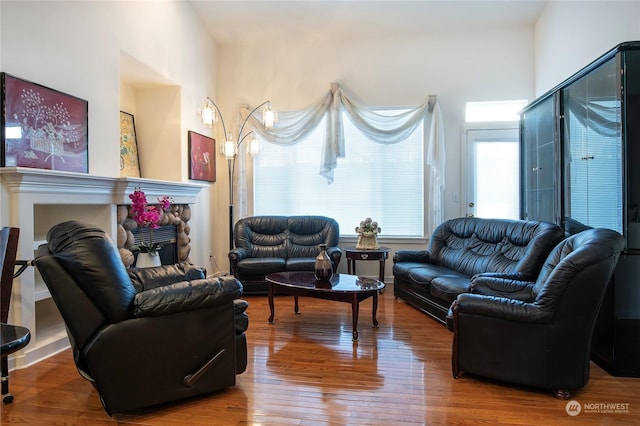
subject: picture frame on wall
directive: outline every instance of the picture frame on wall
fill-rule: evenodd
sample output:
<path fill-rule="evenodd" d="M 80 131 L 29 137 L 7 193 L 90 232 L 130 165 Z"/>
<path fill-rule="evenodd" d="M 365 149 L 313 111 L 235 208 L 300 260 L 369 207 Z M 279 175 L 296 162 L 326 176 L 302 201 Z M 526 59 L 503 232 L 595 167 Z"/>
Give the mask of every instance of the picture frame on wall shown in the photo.
<path fill-rule="evenodd" d="M 190 130 L 188 133 L 189 157 L 189 179 L 211 182 L 216 182 L 215 149 L 215 139 L 200 134 Z"/>
<path fill-rule="evenodd" d="M 120 110 L 120 177 L 141 177 L 137 139 L 135 125 L 134 115 Z"/>
<path fill-rule="evenodd" d="M 66 93 L 1 72 L 0 72 L 2 109 L 0 122 L 1 132 L 1 152 L 0 167 L 23 167 L 71 172 L 88 173 L 88 101 Z"/>

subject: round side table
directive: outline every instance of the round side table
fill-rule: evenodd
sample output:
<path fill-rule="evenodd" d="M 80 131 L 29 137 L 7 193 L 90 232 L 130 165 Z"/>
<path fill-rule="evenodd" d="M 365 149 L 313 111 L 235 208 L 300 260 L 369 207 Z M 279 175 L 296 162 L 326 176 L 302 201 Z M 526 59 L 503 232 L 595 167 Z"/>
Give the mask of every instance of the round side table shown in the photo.
<path fill-rule="evenodd" d="M 385 274 L 385 262 L 391 249 L 388 247 L 380 247 L 376 249 L 357 249 L 355 246 L 343 247 L 347 261 L 348 274 L 356 275 L 356 260 L 371 261 L 380 261 L 379 272 L 379 281 L 384 282 Z"/>

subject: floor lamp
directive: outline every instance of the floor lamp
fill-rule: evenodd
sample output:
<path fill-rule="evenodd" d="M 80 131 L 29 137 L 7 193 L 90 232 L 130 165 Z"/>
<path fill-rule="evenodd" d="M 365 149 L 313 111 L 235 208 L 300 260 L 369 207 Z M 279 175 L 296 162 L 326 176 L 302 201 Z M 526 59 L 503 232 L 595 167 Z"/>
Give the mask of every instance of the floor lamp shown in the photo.
<path fill-rule="evenodd" d="M 254 131 L 252 130 L 244 134 L 245 126 L 252 115 L 260 108 L 265 107 L 262 111 L 261 118 L 261 124 L 267 129 L 273 128 L 277 121 L 277 114 L 272 110 L 270 101 L 266 101 L 251 110 L 242 123 L 238 134 L 237 143 L 234 139 L 232 134 L 228 132 L 219 107 L 212 100 L 208 96 L 201 111 L 201 120 L 206 127 L 210 127 L 219 121 L 221 122 L 225 136 L 225 140 L 221 146 L 221 152 L 226 158 L 228 163 L 229 185 L 229 244 L 230 250 L 234 248 L 233 230 L 234 224 L 234 205 L 233 201 L 236 157 L 242 144 L 248 139 L 248 147 L 247 151 L 254 156 L 259 152 L 259 141 L 254 137 L 247 139 L 249 135 L 254 135 Z"/>

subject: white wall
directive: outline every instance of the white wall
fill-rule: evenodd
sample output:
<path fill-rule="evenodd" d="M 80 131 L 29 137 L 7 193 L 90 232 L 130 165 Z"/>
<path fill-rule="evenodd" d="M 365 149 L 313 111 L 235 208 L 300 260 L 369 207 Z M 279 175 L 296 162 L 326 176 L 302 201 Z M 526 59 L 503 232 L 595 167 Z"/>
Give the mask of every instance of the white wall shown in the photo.
<path fill-rule="evenodd" d="M 285 111 L 307 106 L 329 90 L 329 83 L 335 81 L 365 104 L 376 106 L 399 105 L 417 105 L 425 102 L 428 94 L 437 94 L 444 118 L 446 145 L 446 177 L 445 214 L 448 219 L 462 214 L 460 202 L 452 202 L 452 193 L 461 191 L 461 177 L 460 142 L 466 102 L 511 99 L 532 99 L 534 94 L 533 55 L 533 27 L 527 28 L 486 30 L 481 32 L 455 33 L 440 33 L 432 36 L 371 40 L 342 40 L 333 42 L 300 40 L 275 40 L 265 45 L 223 46 L 219 50 L 219 78 L 217 82 L 220 104 L 227 116 L 232 117 L 239 104 L 245 103 L 256 105 L 266 99 L 271 99 L 276 110 Z"/>
<path fill-rule="evenodd" d="M 89 100 L 89 161 L 91 174 L 118 176 L 118 118 L 121 85 L 120 61 L 123 51 L 180 88 L 176 108 L 179 112 L 180 130 L 166 158 L 154 159 L 149 177 L 187 181 L 187 130 L 213 134 L 200 126 L 195 113 L 206 94 L 219 101 L 227 120 L 232 122 L 240 103 L 255 104 L 269 98 L 280 111 L 308 105 L 328 90 L 329 82 L 336 81 L 368 105 L 413 105 L 423 102 L 428 94 L 437 94 L 443 111 L 447 144 L 447 163 L 445 213 L 448 218 L 463 214 L 462 205 L 452 202 L 452 194 L 461 190 L 460 131 L 464 124 L 464 104 L 468 101 L 526 98 L 530 100 L 552 87 L 621 41 L 640 38 L 640 2 L 549 2 L 534 28 L 492 29 L 480 32 L 454 32 L 406 39 L 348 40 L 325 42 L 302 40 L 275 40 L 259 45 L 215 47 L 188 4 L 178 1 L 138 2 L 27 2 L 3 0 L 0 4 L 0 70 Z M 208 265 L 207 253 L 212 248 L 222 268 L 226 268 L 228 203 L 226 161 L 217 155 L 217 182 L 203 192 L 202 203 L 207 212 L 194 210 L 194 224 L 200 231 L 192 243 L 196 261 Z"/>
<path fill-rule="evenodd" d="M 158 147 L 151 158 L 143 159 L 143 177 L 176 181 L 188 181 L 187 130 L 206 134 L 197 117 L 197 110 L 207 95 L 215 96 L 215 81 L 216 47 L 188 3 L 180 1 L 157 1 L 153 2 L 127 1 L 112 2 L 108 1 L 4 1 L 0 2 L 0 62 L 2 71 L 87 100 L 89 104 L 89 174 L 118 177 L 119 173 L 119 112 L 121 108 L 121 56 L 128 55 L 174 86 L 164 96 L 171 98 L 170 117 L 162 116 L 162 122 L 144 124 L 136 117 L 136 125 L 144 129 L 145 125 L 155 131 L 146 143 Z M 192 228 L 199 230 L 192 237 L 192 261 L 207 266 L 212 237 L 211 224 L 217 218 L 211 200 L 217 188 L 213 185 L 203 190 L 198 205 L 193 207 Z M 150 89 L 125 86 L 122 98 L 131 105 L 131 97 Z M 159 136 L 168 120 L 173 122 L 171 133 Z M 137 104 L 153 102 L 157 94 L 143 97 Z"/>
<path fill-rule="evenodd" d="M 537 97 L 551 89 L 620 43 L 626 41 L 640 40 L 640 1 L 549 1 L 541 14 L 535 27 L 535 87 Z"/>

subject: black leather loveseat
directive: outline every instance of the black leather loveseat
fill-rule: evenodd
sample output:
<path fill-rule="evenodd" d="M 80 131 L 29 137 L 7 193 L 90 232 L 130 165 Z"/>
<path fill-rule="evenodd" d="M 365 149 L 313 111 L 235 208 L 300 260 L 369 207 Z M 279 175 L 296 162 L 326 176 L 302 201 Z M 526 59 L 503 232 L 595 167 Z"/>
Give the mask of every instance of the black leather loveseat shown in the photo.
<path fill-rule="evenodd" d="M 234 231 L 235 248 L 229 251 L 228 255 L 232 274 L 243 283 L 244 294 L 255 293 L 267 293 L 268 289 L 265 276 L 271 273 L 289 271 L 314 271 L 315 258 L 320 252 L 319 244 L 326 244 L 328 254 L 331 259 L 335 274 L 343 252 L 339 247 L 339 225 L 334 219 L 322 216 L 254 216 L 241 219 L 235 224 Z"/>
<path fill-rule="evenodd" d="M 424 250 L 397 250 L 393 259 L 394 295 L 445 324 L 449 307 L 459 294 L 470 292 L 470 283 L 473 276 L 494 276 L 521 281 L 535 281 L 547 257 L 552 250 L 563 238 L 564 234 L 559 226 L 546 222 L 472 218 L 465 217 L 449 220 L 437 227 L 430 239 L 428 248 Z"/>

